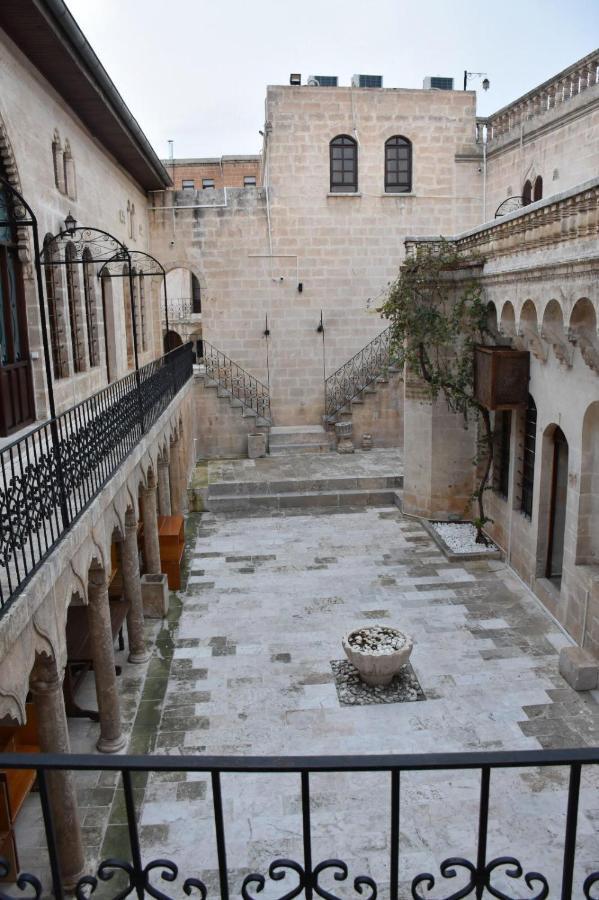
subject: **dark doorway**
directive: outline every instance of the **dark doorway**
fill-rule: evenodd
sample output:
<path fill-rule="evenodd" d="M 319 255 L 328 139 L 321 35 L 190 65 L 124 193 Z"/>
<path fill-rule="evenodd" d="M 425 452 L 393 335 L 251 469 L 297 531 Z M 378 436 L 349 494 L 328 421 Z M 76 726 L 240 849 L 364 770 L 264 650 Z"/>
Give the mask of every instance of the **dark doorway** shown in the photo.
<path fill-rule="evenodd" d="M 561 585 L 562 574 L 566 510 L 568 483 L 568 443 L 560 428 L 556 427 L 553 436 L 553 443 L 550 510 L 547 559 L 546 564 L 546 577 Z"/>
<path fill-rule="evenodd" d="M 181 337 L 176 331 L 170 330 L 164 335 L 164 351 L 166 354 L 177 347 L 181 346 L 183 342 Z"/>
<path fill-rule="evenodd" d="M 24 289 L 21 265 L 18 255 L 16 229 L 12 224 L 12 200 L 7 189 L 0 185 L 0 229 L 0 435 L 5 436 L 33 422 L 35 418 L 31 364 L 29 354 Z M 5 174 L 0 167 L 0 174 Z"/>

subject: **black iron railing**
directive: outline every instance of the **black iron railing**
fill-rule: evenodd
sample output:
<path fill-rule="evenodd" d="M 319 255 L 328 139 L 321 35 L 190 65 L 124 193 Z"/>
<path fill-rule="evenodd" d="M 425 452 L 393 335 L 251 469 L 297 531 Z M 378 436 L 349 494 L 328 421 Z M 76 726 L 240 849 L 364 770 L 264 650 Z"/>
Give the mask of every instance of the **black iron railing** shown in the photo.
<path fill-rule="evenodd" d="M 38 427 L 0 451 L 0 616 L 29 579 L 86 508 L 191 376 L 193 369 L 192 346 L 186 344 L 108 386 L 62 414 Z"/>
<path fill-rule="evenodd" d="M 599 887 L 599 855 L 592 841 L 590 860 L 585 858 L 575 869 L 581 774 L 595 776 L 599 753 L 596 749 L 552 751 L 482 752 L 422 755 L 314 757 L 111 756 L 62 756 L 19 754 L 0 756 L 1 769 L 36 769 L 49 859 L 37 872 L 20 873 L 19 887 L 32 889 L 35 900 L 52 892 L 57 900 L 64 896 L 56 852 L 57 811 L 52 809 L 48 796 L 48 774 L 54 770 L 120 772 L 116 791 L 123 791 L 126 826 L 118 858 L 105 859 L 79 881 L 76 896 L 83 900 L 102 882 L 108 883 L 101 896 L 124 898 L 132 893 L 168 900 L 165 883 L 173 884 L 172 894 L 227 899 L 234 894 L 252 900 L 267 886 L 267 897 L 288 900 L 301 894 L 308 900 L 316 894 L 326 900 L 335 900 L 334 883 L 349 881 L 363 900 L 374 900 L 380 892 L 392 900 L 433 898 L 496 897 L 504 900 L 558 898 L 594 898 Z M 364 773 L 383 773 L 388 801 L 379 810 L 386 820 L 386 864 L 366 875 L 349 871 L 349 865 L 339 856 L 316 857 L 318 852 L 340 853 L 344 828 L 321 829 L 312 821 L 311 778 L 324 773 L 345 773 L 355 788 Z M 296 846 L 298 859 L 276 858 L 265 871 L 252 871 L 253 865 L 240 874 L 238 860 L 229 861 L 226 801 L 239 792 L 238 781 L 222 783 L 229 775 L 251 777 L 297 775 L 297 820 L 286 819 L 280 830 L 272 814 L 267 814 L 268 846 L 280 831 L 286 846 Z M 459 842 L 472 824 L 475 834 L 473 859 L 457 856 L 441 859 L 443 851 L 433 840 L 426 843 L 407 817 L 400 821 L 403 793 L 413 773 L 444 773 L 443 790 L 463 792 L 462 778 L 467 769 L 479 774 L 477 810 L 466 804 L 452 826 L 445 821 L 439 826 L 439 841 Z M 179 821 L 185 834 L 170 830 L 173 845 L 158 859 L 144 859 L 139 823 L 145 773 L 204 773 L 212 789 L 191 806 Z M 511 854 L 489 858 L 488 844 L 497 837 L 497 807 L 508 809 L 499 770 L 517 769 L 535 783 L 548 767 L 549 795 L 546 811 L 537 804 L 536 834 L 518 842 Z M 406 871 L 402 853 L 410 860 L 414 853 L 435 861 L 440 873 Z M 559 770 L 559 766 L 568 780 L 567 800 L 563 809 L 556 808 L 554 792 Z M 513 823 L 520 821 L 527 795 L 518 786 L 511 804 Z M 511 842 L 518 831 L 503 819 L 503 840 Z M 176 846 L 189 848 L 178 864 L 168 858 Z M 367 860 L 367 850 L 361 848 L 353 831 L 353 854 Z M 202 860 L 215 844 L 215 859 L 209 866 Z M 552 872 L 535 871 L 541 856 Z M 440 787 L 422 784 L 423 798 Z M 261 842 L 259 822 L 248 833 Z M 189 843 L 189 829 L 196 829 L 197 842 Z M 490 802 L 490 787 L 496 777 L 494 802 Z M 366 844 L 369 836 L 365 825 L 360 839 Z M 0 859 L 0 875 L 10 864 Z M 206 885 L 218 875 L 213 890 Z M 559 814 L 564 816 L 563 830 L 559 826 Z M 538 802 L 538 788 L 530 788 Z M 261 856 L 267 844 L 259 843 Z M 233 839 L 239 851 L 238 833 Z"/>
<path fill-rule="evenodd" d="M 240 401 L 245 408 L 254 410 L 257 415 L 271 423 L 271 411 L 269 389 L 227 356 L 207 341 L 203 340 L 203 356 L 200 361 L 205 367 L 207 377 L 211 379 L 230 393 L 232 397 Z"/>
<path fill-rule="evenodd" d="M 330 376 L 325 381 L 325 417 L 330 420 L 341 409 L 357 397 L 364 389 L 372 384 L 380 377 L 387 377 L 393 361 L 391 357 L 391 329 L 387 328 Z"/>

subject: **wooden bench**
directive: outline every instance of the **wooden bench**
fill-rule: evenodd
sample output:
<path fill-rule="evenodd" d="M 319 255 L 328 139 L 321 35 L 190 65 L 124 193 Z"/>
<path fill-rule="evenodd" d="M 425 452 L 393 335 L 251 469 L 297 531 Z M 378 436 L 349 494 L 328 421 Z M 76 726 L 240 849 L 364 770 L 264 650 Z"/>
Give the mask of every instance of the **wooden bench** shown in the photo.
<path fill-rule="evenodd" d="M 0 856 L 4 857 L 10 865 L 10 872 L 4 881 L 14 881 L 19 868 L 17 849 L 14 831 L 15 822 L 26 798 L 35 783 L 36 775 L 35 770 L 0 770 Z M 0 752 L 40 753 L 36 711 L 34 704 L 26 703 L 26 724 L 21 726 L 13 725 L 0 726 Z"/>

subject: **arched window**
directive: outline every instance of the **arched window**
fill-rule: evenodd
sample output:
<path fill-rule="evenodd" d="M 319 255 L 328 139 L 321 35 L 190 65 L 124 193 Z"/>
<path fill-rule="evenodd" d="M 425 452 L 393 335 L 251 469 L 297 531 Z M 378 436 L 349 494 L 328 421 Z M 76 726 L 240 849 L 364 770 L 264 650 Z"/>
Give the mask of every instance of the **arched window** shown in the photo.
<path fill-rule="evenodd" d="M 83 342 L 83 331 L 80 312 L 80 291 L 79 274 L 77 270 L 76 253 L 74 245 L 69 243 L 65 249 L 67 296 L 68 302 L 73 369 L 76 374 L 85 370 L 85 358 Z"/>
<path fill-rule="evenodd" d="M 64 179 L 65 191 L 69 198 L 75 200 L 77 196 L 76 185 L 75 165 L 72 155 L 69 141 L 66 139 L 65 144 L 63 157 L 64 171 Z"/>
<path fill-rule="evenodd" d="M 93 275 L 93 266 L 92 257 L 89 251 L 85 250 L 83 254 L 83 273 L 84 301 L 87 331 L 87 337 L 88 355 L 90 367 L 94 367 L 99 365 L 99 355 L 97 318 L 96 299 Z"/>
<path fill-rule="evenodd" d="M 526 517 L 532 518 L 533 491 L 536 445 L 537 410 L 534 399 L 529 394 L 527 407 L 525 412 L 522 469 L 521 510 Z"/>
<path fill-rule="evenodd" d="M 355 193 L 358 189 L 358 153 L 356 141 L 347 135 L 339 135 L 330 142 L 330 193 Z"/>
<path fill-rule="evenodd" d="M 147 350 L 147 324 L 145 302 L 145 286 L 144 277 L 143 273 L 139 275 L 139 288 L 138 292 L 139 296 L 138 311 L 140 332 L 141 334 L 142 352 Z"/>
<path fill-rule="evenodd" d="M 131 305 L 131 293 L 127 266 L 124 266 L 123 271 L 124 276 L 122 280 L 123 286 L 123 305 L 125 328 L 126 341 L 127 363 L 128 368 L 132 368 L 134 361 L 133 328 L 133 323 Z"/>
<path fill-rule="evenodd" d="M 385 193 L 409 193 L 412 189 L 412 144 L 407 138 L 400 136 L 394 136 L 385 142 Z"/>
<path fill-rule="evenodd" d="M 107 373 L 107 381 L 110 383 L 115 377 L 117 370 L 117 360 L 115 336 L 116 332 L 114 317 L 112 282 L 110 274 L 106 272 L 102 275 L 101 282 L 101 295 L 103 319 L 103 326 L 105 346 L 105 353 Z"/>
<path fill-rule="evenodd" d="M 52 147 L 53 162 L 55 185 L 62 194 L 66 193 L 65 180 L 65 171 L 63 151 L 59 133 L 56 129 L 53 136 Z"/>
<path fill-rule="evenodd" d="M 198 279 L 193 273 L 191 276 L 192 304 L 192 314 L 201 314 L 201 287 Z"/>
<path fill-rule="evenodd" d="M 58 269 L 52 265 L 45 265 L 44 270 L 51 350 L 54 378 L 59 379 L 68 375 L 68 363 L 65 351 L 64 342 L 63 319 L 61 297 L 58 280 Z M 57 254 L 50 249 L 49 244 L 52 240 L 52 235 L 47 235 L 44 241 L 45 249 L 44 253 L 49 262 L 55 259 Z"/>
<path fill-rule="evenodd" d="M 529 179 L 524 184 L 522 191 L 522 205 L 524 206 L 529 205 L 532 201 L 532 185 Z"/>
<path fill-rule="evenodd" d="M 508 498 L 509 492 L 510 458 L 511 422 L 511 410 L 496 411 L 495 418 L 495 429 L 494 468 L 494 488 L 504 499 Z"/>
<path fill-rule="evenodd" d="M 134 240 L 136 236 L 136 217 L 135 204 L 132 202 L 130 210 L 130 217 L 129 221 L 130 225 L 129 237 Z"/>
<path fill-rule="evenodd" d="M 543 193 L 543 178 L 539 175 L 536 179 L 534 184 L 533 199 L 535 201 L 542 199 Z"/>

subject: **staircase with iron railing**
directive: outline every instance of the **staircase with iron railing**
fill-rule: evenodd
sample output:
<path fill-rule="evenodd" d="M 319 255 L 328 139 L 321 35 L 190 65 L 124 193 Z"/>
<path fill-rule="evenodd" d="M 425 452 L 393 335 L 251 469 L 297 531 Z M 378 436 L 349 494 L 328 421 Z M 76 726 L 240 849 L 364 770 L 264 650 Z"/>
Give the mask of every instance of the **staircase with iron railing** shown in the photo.
<path fill-rule="evenodd" d="M 385 382 L 389 380 L 389 375 L 398 371 L 393 362 L 391 340 L 391 328 L 388 327 L 325 380 L 325 423 L 332 424 L 339 413 L 349 408 L 351 403 L 356 401 L 364 391 L 373 390 L 377 382 Z"/>
<path fill-rule="evenodd" d="M 256 416 L 256 425 L 270 425 L 272 421 L 269 388 L 241 367 L 220 350 L 204 339 L 202 343 L 202 357 L 199 363 L 205 367 L 206 385 L 216 387 L 220 396 L 228 397 L 232 405 L 237 405 L 241 407 L 244 415 Z"/>

